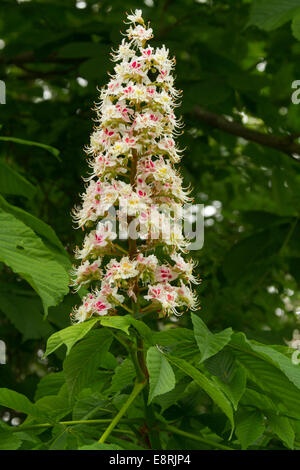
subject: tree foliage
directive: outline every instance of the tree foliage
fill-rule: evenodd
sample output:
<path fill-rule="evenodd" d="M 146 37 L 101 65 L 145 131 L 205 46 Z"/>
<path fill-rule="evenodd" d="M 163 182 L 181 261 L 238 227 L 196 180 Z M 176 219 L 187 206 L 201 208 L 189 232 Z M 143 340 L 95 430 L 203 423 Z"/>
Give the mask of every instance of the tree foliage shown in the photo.
<path fill-rule="evenodd" d="M 300 142 L 299 137 L 300 107 L 291 101 L 293 81 L 300 79 L 300 9 L 297 0 L 214 1 L 178 0 L 77 2 L 52 0 L 21 2 L 2 0 L 0 7 L 1 78 L 6 83 L 6 104 L 0 106 L 0 337 L 6 345 L 6 364 L 0 364 L 0 449 L 150 449 L 300 449 L 300 368 L 291 361 L 292 351 L 285 342 L 291 339 L 300 309 L 300 220 Z M 203 282 L 197 289 L 202 309 L 196 314 L 186 313 L 176 322 L 149 314 L 145 320 L 128 315 L 95 319 L 70 327 L 69 314 L 84 293 L 70 294 L 68 277 L 74 247 L 82 242 L 83 233 L 73 230 L 70 213 L 82 190 L 81 176 L 87 171 L 83 150 L 91 133 L 96 87 L 104 86 L 110 66 L 108 59 L 111 48 L 119 42 L 120 23 L 126 11 L 140 7 L 157 31 L 152 45 L 164 43 L 176 57 L 176 86 L 184 91 L 181 111 L 186 130 L 179 140 L 186 151 L 182 162 L 185 182 L 194 186 L 195 203 L 205 204 L 205 238 L 203 248 L 192 253 Z M 140 388 L 133 347 L 143 341 L 145 357 L 151 388 Z M 104 442 L 96 443 L 118 415 L 120 419 Z M 130 396 L 136 397 L 126 409 Z"/>

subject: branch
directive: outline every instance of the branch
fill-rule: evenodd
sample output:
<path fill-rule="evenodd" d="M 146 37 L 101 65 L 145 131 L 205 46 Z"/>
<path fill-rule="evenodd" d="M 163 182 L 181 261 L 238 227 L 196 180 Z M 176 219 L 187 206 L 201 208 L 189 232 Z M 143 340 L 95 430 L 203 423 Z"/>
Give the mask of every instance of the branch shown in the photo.
<path fill-rule="evenodd" d="M 195 106 L 194 110 L 194 114 L 198 120 L 199 120 L 210 126 L 232 135 L 234 135 L 259 144 L 276 149 L 288 155 L 296 161 L 300 162 L 300 157 L 296 157 L 295 154 L 300 154 L 300 144 L 293 141 L 294 136 L 277 136 L 250 129 L 234 121 L 230 121 L 222 116 L 209 111 L 199 106 Z"/>
<path fill-rule="evenodd" d="M 132 391 L 127 400 L 123 405 L 119 412 L 118 413 L 110 423 L 109 425 L 99 440 L 99 443 L 104 443 L 107 438 L 113 430 L 127 410 L 137 396 L 145 386 L 147 382 L 136 382 Z"/>

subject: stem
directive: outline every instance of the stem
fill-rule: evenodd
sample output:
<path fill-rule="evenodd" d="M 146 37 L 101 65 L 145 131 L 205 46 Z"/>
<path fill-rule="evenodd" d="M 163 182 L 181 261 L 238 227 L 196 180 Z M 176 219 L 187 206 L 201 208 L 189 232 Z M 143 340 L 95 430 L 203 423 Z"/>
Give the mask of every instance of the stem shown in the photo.
<path fill-rule="evenodd" d="M 127 255 L 128 255 L 128 254 L 127 250 L 123 249 L 119 244 L 115 243 L 111 244 L 118 249 L 118 250 Z"/>
<path fill-rule="evenodd" d="M 110 423 L 106 430 L 104 432 L 99 440 L 99 443 L 104 443 L 107 438 L 113 430 L 134 400 L 144 387 L 146 384 L 146 382 L 136 382 L 132 391 L 126 402 L 124 404 L 118 413 Z"/>
<path fill-rule="evenodd" d="M 226 450 L 237 450 L 235 449 L 216 442 L 212 440 L 201 437 L 181 430 L 174 426 L 170 425 L 165 425 L 165 429 L 175 434 L 181 435 L 188 438 L 207 444 L 217 449 Z"/>
<path fill-rule="evenodd" d="M 124 304 L 123 304 L 116 299 L 114 297 L 113 302 L 120 306 L 126 310 L 132 315 L 133 315 L 133 313 L 132 309 L 131 309 Z"/>

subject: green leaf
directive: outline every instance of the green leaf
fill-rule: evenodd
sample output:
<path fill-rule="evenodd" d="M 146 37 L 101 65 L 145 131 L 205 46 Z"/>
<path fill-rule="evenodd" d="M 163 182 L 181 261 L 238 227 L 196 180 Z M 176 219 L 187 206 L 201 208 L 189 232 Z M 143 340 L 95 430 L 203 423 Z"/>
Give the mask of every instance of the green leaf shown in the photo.
<path fill-rule="evenodd" d="M 127 315 L 131 325 L 135 328 L 145 341 L 146 340 L 149 344 L 153 345 L 154 343 L 153 344 L 152 330 L 142 321 L 136 319 L 130 315 Z"/>
<path fill-rule="evenodd" d="M 70 401 L 72 402 L 78 394 L 91 380 L 94 376 L 104 356 L 107 352 L 111 344 L 113 337 L 111 333 L 108 329 L 93 330 L 85 339 L 75 346 L 67 357 L 64 362 L 63 368 L 69 390 Z"/>
<path fill-rule="evenodd" d="M 67 356 L 74 344 L 85 336 L 90 330 L 99 320 L 98 316 L 97 318 L 93 318 L 85 322 L 80 323 L 70 326 L 55 333 L 48 339 L 46 351 L 44 355 L 44 358 L 53 352 L 58 348 L 64 344 L 67 346 Z"/>
<path fill-rule="evenodd" d="M 38 339 L 42 337 L 47 337 L 53 333 L 54 329 L 47 320 L 43 318 L 41 300 L 35 295 L 34 297 L 17 295 L 16 293 L 11 294 L 10 292 L 3 293 L 5 292 L 0 291 L 0 309 L 17 329 L 22 335 L 23 341 L 30 339 Z"/>
<path fill-rule="evenodd" d="M 224 392 L 231 402 L 233 406 L 234 410 L 237 410 L 239 402 L 245 391 L 246 387 L 246 374 L 245 370 L 241 367 L 236 367 L 231 378 L 231 380 L 227 383 L 223 381 L 218 378 L 214 378 L 219 388 Z"/>
<path fill-rule="evenodd" d="M 264 345 L 252 340 L 246 340 L 245 338 L 246 343 L 250 346 L 253 351 L 259 353 L 260 357 L 264 358 L 268 362 L 274 365 L 283 372 L 292 383 L 298 388 L 300 388 L 300 370 L 298 365 L 292 363 L 291 357 L 288 357 L 283 354 L 275 349 L 271 346 Z"/>
<path fill-rule="evenodd" d="M 60 389 L 65 382 L 65 380 L 63 372 L 62 371 L 60 372 L 52 373 L 48 374 L 43 377 L 42 377 L 37 386 L 37 388 L 35 394 L 35 400 L 37 400 L 45 396 L 56 395 L 57 395 Z"/>
<path fill-rule="evenodd" d="M 34 417 L 39 418 L 43 417 L 43 413 L 39 410 L 35 406 L 26 396 L 12 390 L 5 388 L 0 388 L 0 405 L 14 410 Z"/>
<path fill-rule="evenodd" d="M 255 25 L 264 30 L 270 31 L 279 27 L 291 19 L 299 7 L 299 3 L 298 0 L 254 0 L 251 8 L 249 21 L 247 25 Z"/>
<path fill-rule="evenodd" d="M 153 333 L 153 343 L 164 347 L 165 352 L 174 353 L 178 357 L 193 357 L 197 354 L 200 355 L 199 350 L 196 343 L 195 338 L 193 331 L 185 328 L 171 328 L 167 330 Z"/>
<path fill-rule="evenodd" d="M 133 364 L 131 360 L 127 358 L 117 367 L 116 367 L 114 375 L 112 378 L 111 386 L 109 389 L 108 393 L 120 392 L 124 388 L 129 385 L 133 383 L 136 376 L 136 372 Z"/>
<path fill-rule="evenodd" d="M 0 450 L 17 450 L 22 444 L 22 439 L 17 435 L 10 432 L 4 431 L 0 430 Z"/>
<path fill-rule="evenodd" d="M 236 422 L 236 428 L 235 432 L 242 446 L 243 451 L 252 444 L 261 436 L 264 431 L 263 416 L 259 411 L 255 410 L 253 411 L 243 411 L 238 414 Z"/>
<path fill-rule="evenodd" d="M 218 378 L 225 383 L 229 383 L 232 378 L 236 363 L 234 355 L 230 351 L 226 350 L 221 350 L 220 352 L 206 360 L 205 365 L 206 369 L 213 375 L 218 377 Z"/>
<path fill-rule="evenodd" d="M 292 30 L 293 34 L 296 39 L 300 40 L 300 13 L 298 13 L 293 17 L 292 26 Z"/>
<path fill-rule="evenodd" d="M 170 355 L 166 355 L 167 359 L 173 364 L 183 371 L 185 374 L 190 376 L 199 386 L 202 389 L 209 395 L 212 400 L 225 414 L 228 418 L 231 424 L 232 428 L 234 428 L 233 413 L 232 407 L 229 401 L 222 391 L 218 389 L 214 383 L 212 382 L 198 370 L 193 366 L 184 360 Z"/>
<path fill-rule="evenodd" d="M 60 151 L 57 149 L 49 145 L 37 142 L 27 140 L 19 138 L 3 136 L 0 136 L 0 141 L 4 141 L 11 142 L 24 145 L 32 146 L 36 146 L 42 148 L 46 150 L 56 157 L 58 161 L 61 161 L 60 156 L 59 158 Z"/>
<path fill-rule="evenodd" d="M 54 421 L 58 421 L 71 412 L 71 408 L 67 397 L 64 393 L 60 393 L 56 395 L 45 396 L 37 400 L 34 406 L 43 414 L 48 416 L 48 418 Z"/>
<path fill-rule="evenodd" d="M 194 330 L 195 337 L 201 354 L 201 362 L 214 355 L 226 346 L 228 343 L 232 334 L 232 329 L 228 328 L 221 332 L 214 334 L 209 331 L 202 319 L 194 314 L 191 314 Z"/>
<path fill-rule="evenodd" d="M 12 167 L 2 160 L 0 160 L 0 192 L 6 194 L 20 195 L 30 199 L 36 194 L 36 187 L 15 170 Z"/>
<path fill-rule="evenodd" d="M 66 259 L 65 264 L 66 262 L 68 271 L 71 265 L 71 264 L 67 256 L 67 252 L 53 229 L 47 224 L 45 222 L 20 208 L 9 204 L 0 194 L 0 207 L 3 211 L 11 214 L 28 226 L 41 237 L 44 242 L 47 241 L 62 254 L 63 254 Z"/>
<path fill-rule="evenodd" d="M 162 353 L 155 347 L 150 347 L 147 352 L 147 367 L 149 372 L 150 382 L 150 388 L 148 400 L 148 405 L 157 396 L 161 395 L 170 391 L 175 387 L 175 376 L 172 368 Z"/>
<path fill-rule="evenodd" d="M 268 423 L 273 432 L 291 449 L 295 448 L 294 447 L 295 433 L 293 428 L 288 418 L 274 415 L 269 414 L 271 415 L 268 415 Z"/>
<path fill-rule="evenodd" d="M 68 292 L 68 287 L 69 279 L 65 270 L 54 258 L 52 254 L 46 247 L 38 236 L 28 227 L 12 215 L 4 212 L 0 209 L 0 260 L 25 279 L 41 297 L 43 304 L 45 313 L 47 313 L 49 307 L 57 305 Z"/>
<path fill-rule="evenodd" d="M 97 414 L 97 416 L 102 416 L 103 413 L 107 415 L 107 411 L 103 411 L 103 409 L 107 408 L 109 409 L 110 405 L 109 401 L 104 399 L 102 394 L 87 388 L 85 388 L 80 394 L 77 400 L 73 409 L 72 416 L 74 420 L 85 420 L 89 419 Z"/>
<path fill-rule="evenodd" d="M 129 319 L 127 315 L 125 316 L 104 316 L 99 318 L 99 321 L 103 327 L 109 327 L 122 330 L 123 331 L 128 335 L 129 335 L 129 331 L 128 331 L 131 324 Z"/>
<path fill-rule="evenodd" d="M 241 365 L 246 369 L 248 377 L 257 385 L 272 399 L 277 403 L 277 411 L 299 419 L 300 417 L 299 389 L 289 379 L 286 372 L 284 373 L 265 353 L 263 354 L 252 348 L 253 343 L 246 339 L 243 333 L 239 333 L 233 335 L 229 346 Z"/>
<path fill-rule="evenodd" d="M 174 405 L 178 404 L 179 401 L 183 395 L 190 380 L 190 378 L 186 376 L 183 377 L 185 378 L 178 383 L 177 382 L 175 388 L 168 392 L 155 398 L 153 402 L 160 405 L 161 409 L 161 413 L 163 414 L 165 410 Z"/>

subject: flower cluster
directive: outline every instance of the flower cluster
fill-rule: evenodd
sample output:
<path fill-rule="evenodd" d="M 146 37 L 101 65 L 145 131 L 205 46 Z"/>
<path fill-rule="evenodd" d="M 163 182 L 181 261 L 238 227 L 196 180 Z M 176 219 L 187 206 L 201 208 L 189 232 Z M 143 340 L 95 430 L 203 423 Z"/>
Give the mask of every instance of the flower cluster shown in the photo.
<path fill-rule="evenodd" d="M 174 138 L 181 132 L 182 123 L 175 116 L 174 112 L 180 93 L 175 89 L 172 73 L 175 63 L 165 46 L 154 48 L 147 43 L 153 36 L 153 30 L 144 23 L 141 10 L 137 10 L 127 17 L 129 26 L 119 48 L 111 54 L 116 65 L 108 83 L 101 91 L 100 102 L 96 105 L 97 123 L 86 150 L 91 170 L 89 177 L 85 178 L 87 186 L 82 197 L 82 205 L 73 209 L 74 222 L 84 230 L 91 229 L 85 236 L 82 248 L 76 248 L 75 256 L 82 264 L 73 269 L 73 285 L 78 291 L 82 286 L 91 290 L 83 299 L 82 304 L 72 312 L 73 321 L 81 322 L 95 315 L 114 314 L 119 307 L 131 311 L 130 304 L 141 312 L 153 309 L 164 314 L 180 314 L 187 308 L 193 310 L 197 308 L 197 299 L 190 286 L 199 282 L 192 273 L 194 265 L 193 261 L 186 261 L 183 257 L 189 242 L 182 234 L 183 204 L 191 200 L 182 185 L 182 178 L 174 165 L 180 161 L 182 151 L 178 149 Z M 128 237 L 126 242 L 117 240 L 117 224 L 111 222 L 112 212 L 117 216 L 119 229 L 124 227 Z M 163 262 L 156 252 L 158 245 L 164 249 Z"/>

